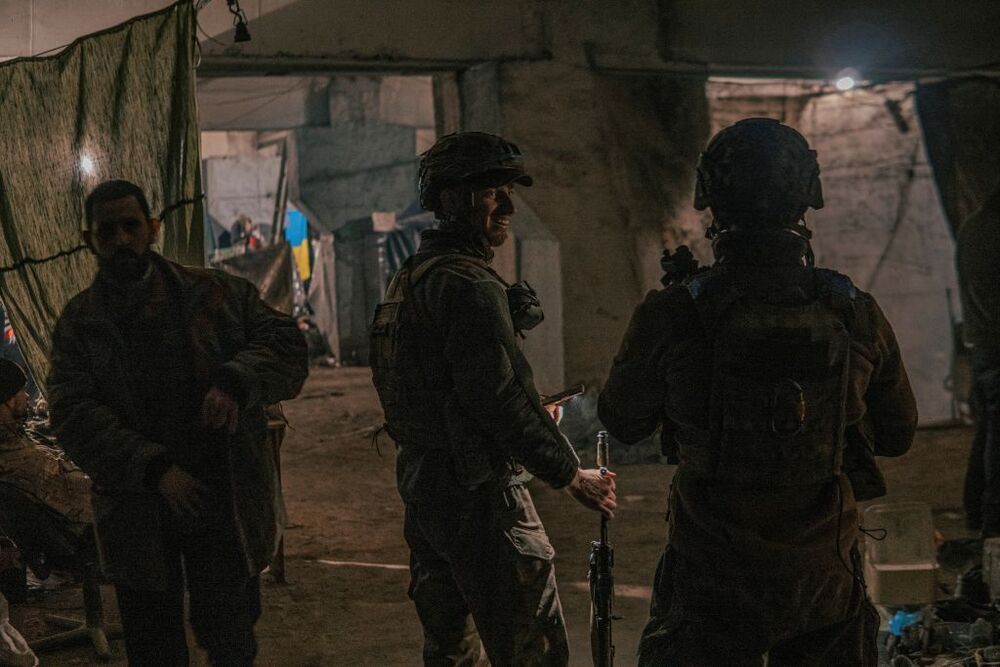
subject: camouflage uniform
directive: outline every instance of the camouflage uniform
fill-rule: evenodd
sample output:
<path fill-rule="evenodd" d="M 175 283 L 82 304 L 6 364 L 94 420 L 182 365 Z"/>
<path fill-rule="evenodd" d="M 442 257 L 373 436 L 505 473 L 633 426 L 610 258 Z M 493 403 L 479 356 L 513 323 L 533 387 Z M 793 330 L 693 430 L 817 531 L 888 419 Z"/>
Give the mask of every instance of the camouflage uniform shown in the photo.
<path fill-rule="evenodd" d="M 74 532 L 81 535 L 87 526 L 93 523 L 93 516 L 90 505 L 90 492 L 91 482 L 88 476 L 60 452 L 49 446 L 34 442 L 24 430 L 11 431 L 0 427 L 0 484 L 12 486 L 63 517 Z"/>
<path fill-rule="evenodd" d="M 493 665 L 567 665 L 567 639 L 552 563 L 554 552 L 523 482 L 522 467 L 556 489 L 572 481 L 579 463 L 573 450 L 539 402 L 529 365 L 519 348 L 504 283 L 488 265 L 493 254 L 483 236 L 453 221 L 422 234 L 420 249 L 396 274 L 370 328 L 373 379 L 385 412 L 387 430 L 398 446 L 397 469 L 399 491 L 406 505 L 404 533 L 411 550 L 411 594 L 424 630 L 423 660 L 425 665 L 474 665 L 483 662 L 482 647 Z M 447 137 L 435 148 L 447 154 L 452 146 Z"/>
<path fill-rule="evenodd" d="M 612 435 L 628 443 L 648 436 L 661 424 L 675 442 L 680 462 L 670 490 L 667 545 L 656 574 L 650 618 L 640 644 L 639 665 L 760 665 L 766 653 L 770 665 L 875 665 L 878 618 L 864 592 L 857 555 L 858 516 L 852 486 L 844 468 L 844 446 L 850 441 L 871 455 L 900 455 L 909 449 L 916 422 L 915 403 L 891 327 L 871 296 L 856 289 L 846 277 L 808 265 L 807 229 L 753 230 L 745 216 L 721 222 L 714 198 L 716 263 L 712 269 L 649 295 L 636 310 L 599 401 L 599 416 Z M 764 145 L 805 155 L 806 143 L 781 146 L 786 128 L 766 120 Z M 819 208 L 823 204 L 818 186 L 801 177 L 800 203 Z M 747 161 L 773 177 L 769 166 L 766 152 Z M 712 173 L 717 194 L 727 173 L 721 166 Z M 788 207 L 784 191 L 763 206 Z M 732 331 L 757 333 L 759 337 L 725 338 Z"/>
<path fill-rule="evenodd" d="M 36 572 L 44 572 L 44 566 L 73 567 L 81 555 L 84 559 L 93 557 L 93 517 L 90 500 L 91 479 L 55 448 L 34 440 L 32 435 L 22 429 L 16 430 L 0 427 L 0 532 L 9 536 L 19 545 Z"/>

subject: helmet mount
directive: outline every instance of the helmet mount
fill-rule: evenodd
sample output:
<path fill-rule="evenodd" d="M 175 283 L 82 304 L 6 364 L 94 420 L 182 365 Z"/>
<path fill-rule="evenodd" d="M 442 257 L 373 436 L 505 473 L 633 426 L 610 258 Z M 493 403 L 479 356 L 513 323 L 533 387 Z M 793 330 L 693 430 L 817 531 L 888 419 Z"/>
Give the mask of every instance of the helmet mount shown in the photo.
<path fill-rule="evenodd" d="M 708 234 L 710 238 L 727 228 L 738 228 L 746 232 L 769 229 L 786 229 L 807 238 L 811 235 L 802 222 L 802 216 L 808 208 L 819 209 L 824 205 L 816 152 L 810 149 L 804 137 L 795 130 L 773 119 L 749 118 L 723 129 L 712 138 L 698 162 L 694 207 L 700 211 L 710 207 L 715 218 Z"/>

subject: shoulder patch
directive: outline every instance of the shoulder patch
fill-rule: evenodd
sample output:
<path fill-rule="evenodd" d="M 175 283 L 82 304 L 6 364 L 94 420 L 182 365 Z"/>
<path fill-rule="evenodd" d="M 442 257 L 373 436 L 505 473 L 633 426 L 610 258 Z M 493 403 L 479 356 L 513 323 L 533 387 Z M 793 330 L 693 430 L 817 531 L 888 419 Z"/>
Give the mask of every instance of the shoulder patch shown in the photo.
<path fill-rule="evenodd" d="M 815 269 L 815 274 L 817 278 L 819 285 L 828 292 L 834 295 L 844 297 L 854 301 L 857 297 L 859 292 L 849 277 L 833 270 L 827 269 Z"/>
<path fill-rule="evenodd" d="M 683 284 L 687 289 L 692 298 L 696 301 L 705 294 L 713 292 L 721 283 L 724 275 L 717 271 L 710 270 L 697 274 L 685 280 Z"/>

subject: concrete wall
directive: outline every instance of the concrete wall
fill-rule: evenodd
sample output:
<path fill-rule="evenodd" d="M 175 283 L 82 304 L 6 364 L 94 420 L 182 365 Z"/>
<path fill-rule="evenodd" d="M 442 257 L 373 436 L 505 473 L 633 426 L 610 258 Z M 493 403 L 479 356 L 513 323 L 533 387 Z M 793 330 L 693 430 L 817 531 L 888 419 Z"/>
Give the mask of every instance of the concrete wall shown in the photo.
<path fill-rule="evenodd" d="M 326 128 L 302 128 L 295 131 L 298 183 L 298 197 L 317 218 L 316 222 L 330 232 L 349 221 L 370 215 L 374 211 L 401 211 L 415 199 L 416 162 L 415 151 L 415 134 L 411 129 L 341 120 Z"/>
<path fill-rule="evenodd" d="M 260 155 L 258 147 L 258 133 L 254 131 L 202 131 L 200 145 L 201 159 L 205 159 L 217 157 L 230 157 L 241 156 L 256 157 Z"/>
<path fill-rule="evenodd" d="M 347 222 L 368 216 L 375 211 L 400 212 L 416 199 L 416 177 L 417 155 L 434 141 L 434 110 L 431 79 L 427 77 L 407 77 L 339 76 L 329 78 L 324 89 L 327 121 L 321 126 L 299 127 L 292 133 L 294 149 L 291 153 L 292 198 L 303 205 L 315 223 L 332 232 Z"/>
<path fill-rule="evenodd" d="M 820 155 L 826 207 L 812 215 L 817 263 L 843 271 L 876 297 L 893 326 L 916 394 L 921 423 L 941 422 L 958 416 L 948 389 L 953 346 L 951 317 L 949 300 L 957 305 L 957 283 L 953 260 L 955 247 L 928 164 L 918 120 L 913 112 L 912 86 L 896 85 L 843 95 L 816 97 L 804 107 L 799 125 Z M 886 100 L 901 101 L 901 114 L 910 130 L 902 134 L 885 107 Z"/>
<path fill-rule="evenodd" d="M 262 224 L 271 225 L 273 221 L 281 160 L 275 157 L 245 157 L 232 157 L 210 158 L 204 161 L 204 177 L 207 201 L 207 211 L 218 223 L 228 228 L 241 215 L 249 216 L 255 225 Z"/>
<path fill-rule="evenodd" d="M 556 393 L 566 385 L 564 337 L 565 333 L 563 316 L 561 251 L 559 241 L 529 205 L 515 192 L 516 213 L 513 224 L 516 229 L 515 243 L 505 244 L 515 251 L 513 273 L 517 280 L 527 281 L 536 292 L 545 314 L 544 321 L 534 329 L 526 333 L 522 349 L 532 366 L 536 388 L 543 394 Z"/>

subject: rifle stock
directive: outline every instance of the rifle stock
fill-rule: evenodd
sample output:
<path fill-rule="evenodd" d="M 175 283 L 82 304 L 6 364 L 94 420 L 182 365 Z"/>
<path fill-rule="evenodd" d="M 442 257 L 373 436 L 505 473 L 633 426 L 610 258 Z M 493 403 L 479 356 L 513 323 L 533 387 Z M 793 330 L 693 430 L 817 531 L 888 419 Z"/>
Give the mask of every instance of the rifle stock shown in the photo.
<path fill-rule="evenodd" d="M 612 618 L 614 592 L 613 577 L 613 550 L 608 540 L 608 519 L 602 513 L 600 527 L 600 539 L 591 543 L 589 580 L 591 597 L 591 645 L 593 662 L 596 667 L 612 667 L 614 660 L 614 647 L 612 637 Z M 607 433 L 602 431 L 598 433 L 597 454 L 597 464 L 604 471 L 608 465 L 608 452 Z"/>

